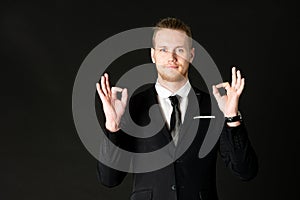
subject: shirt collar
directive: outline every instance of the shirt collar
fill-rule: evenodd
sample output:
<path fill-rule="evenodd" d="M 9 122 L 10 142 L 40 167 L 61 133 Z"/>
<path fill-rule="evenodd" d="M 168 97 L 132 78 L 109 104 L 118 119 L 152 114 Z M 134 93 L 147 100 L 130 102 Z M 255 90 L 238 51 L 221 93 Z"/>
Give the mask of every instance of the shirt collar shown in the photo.
<path fill-rule="evenodd" d="M 169 90 L 161 85 L 158 81 L 157 79 L 155 86 L 155 90 L 156 89 L 158 95 L 163 98 L 168 98 L 169 96 L 178 95 L 182 98 L 187 97 L 191 88 L 191 85 L 188 79 L 187 81 L 180 89 L 173 93 Z"/>

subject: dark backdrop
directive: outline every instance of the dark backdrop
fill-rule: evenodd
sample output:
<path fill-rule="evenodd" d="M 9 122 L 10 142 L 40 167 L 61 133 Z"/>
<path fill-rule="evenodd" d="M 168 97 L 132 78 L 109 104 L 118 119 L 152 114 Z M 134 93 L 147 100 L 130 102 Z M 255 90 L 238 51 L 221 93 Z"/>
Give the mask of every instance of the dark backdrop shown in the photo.
<path fill-rule="evenodd" d="M 131 3 L 127 0 L 123 3 L 94 1 L 73 1 L 54 1 L 29 3 L 24 1 L 5 1 L 0 8 L 1 103 L 0 176 L 0 199 L 28 199 L 32 200 L 49 199 L 97 200 L 128 199 L 131 182 L 130 175 L 118 188 L 108 189 L 99 184 L 96 174 L 96 160 L 85 148 L 78 137 L 73 120 L 72 111 L 72 90 L 76 74 L 82 62 L 92 49 L 110 36 L 132 28 L 151 26 L 160 18 L 168 16 L 179 17 L 192 27 L 195 39 L 204 47 L 214 60 L 225 80 L 230 80 L 230 66 L 235 65 L 239 67 L 246 78 L 246 85 L 240 104 L 251 141 L 258 155 L 260 167 L 258 176 L 250 182 L 242 182 L 232 175 L 219 159 L 217 177 L 219 194 L 222 200 L 294 199 L 298 191 L 299 168 L 297 116 L 298 103 L 297 98 L 297 79 L 299 35 L 298 29 L 299 21 L 295 4 L 285 1 L 248 1 L 192 2 L 149 2 Z M 145 54 L 141 54 L 141 60 L 146 59 Z"/>

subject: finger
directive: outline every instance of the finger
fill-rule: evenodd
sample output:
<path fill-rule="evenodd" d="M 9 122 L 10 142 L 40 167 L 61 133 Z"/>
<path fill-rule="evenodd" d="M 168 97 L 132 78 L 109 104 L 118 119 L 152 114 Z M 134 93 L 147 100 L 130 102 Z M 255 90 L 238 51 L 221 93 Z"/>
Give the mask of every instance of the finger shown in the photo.
<path fill-rule="evenodd" d="M 108 74 L 106 73 L 104 74 L 106 82 L 106 87 L 108 94 L 111 94 L 111 90 L 109 81 Z"/>
<path fill-rule="evenodd" d="M 240 87 L 238 88 L 237 93 L 240 94 L 241 94 L 244 88 L 245 84 L 245 78 L 242 78 L 241 81 Z"/>
<path fill-rule="evenodd" d="M 106 95 L 107 96 L 106 84 L 105 77 L 103 76 L 101 76 L 101 88 L 105 96 Z"/>
<path fill-rule="evenodd" d="M 217 88 L 225 88 L 227 90 L 231 89 L 230 88 L 230 84 L 228 82 L 224 82 L 224 83 L 217 84 L 216 87 Z"/>
<path fill-rule="evenodd" d="M 122 88 L 116 87 L 112 87 L 111 90 L 112 97 L 113 99 L 117 99 L 117 92 L 121 92 L 124 90 Z"/>
<path fill-rule="evenodd" d="M 102 90 L 101 91 L 100 84 L 98 83 L 96 83 L 96 86 L 98 94 L 101 100 L 105 97 Z"/>
<path fill-rule="evenodd" d="M 127 103 L 128 93 L 126 88 L 124 88 L 122 92 L 122 94 L 121 101 L 123 105 L 126 105 Z"/>
<path fill-rule="evenodd" d="M 236 72 L 237 76 L 237 79 L 235 87 L 237 90 L 240 86 L 241 82 L 241 74 L 240 70 L 237 70 L 237 74 Z"/>
<path fill-rule="evenodd" d="M 215 85 L 212 86 L 213 90 L 213 93 L 215 97 L 217 100 L 221 98 L 220 92 L 219 91 Z"/>
<path fill-rule="evenodd" d="M 234 87 L 235 87 L 236 83 L 236 68 L 234 67 L 232 67 L 232 81 L 231 86 Z"/>

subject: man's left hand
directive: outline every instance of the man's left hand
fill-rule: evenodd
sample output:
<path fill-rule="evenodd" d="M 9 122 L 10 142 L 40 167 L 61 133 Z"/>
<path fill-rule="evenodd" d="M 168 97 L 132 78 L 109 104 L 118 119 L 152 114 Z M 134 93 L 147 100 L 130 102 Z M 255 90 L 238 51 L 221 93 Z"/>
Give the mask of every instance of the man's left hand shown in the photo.
<path fill-rule="evenodd" d="M 227 82 L 222 83 L 215 85 L 212 86 L 213 90 L 213 93 L 217 101 L 218 105 L 220 109 L 223 113 L 225 117 L 232 117 L 237 115 L 238 113 L 238 103 L 240 95 L 241 95 L 245 85 L 245 78 L 243 78 L 242 79 L 240 70 L 236 70 L 236 68 L 232 66 L 232 80 L 231 85 Z M 226 94 L 225 95 L 221 95 L 218 89 L 220 89 L 221 88 L 225 88 L 226 92 Z"/>

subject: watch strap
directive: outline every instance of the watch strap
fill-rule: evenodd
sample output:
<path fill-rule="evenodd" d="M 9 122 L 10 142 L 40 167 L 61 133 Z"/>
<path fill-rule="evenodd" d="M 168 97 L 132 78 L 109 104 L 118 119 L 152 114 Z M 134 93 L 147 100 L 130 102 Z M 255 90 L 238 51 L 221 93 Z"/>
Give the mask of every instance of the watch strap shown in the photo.
<path fill-rule="evenodd" d="M 231 122 L 242 121 L 242 117 L 239 111 L 238 114 L 238 115 L 231 117 L 225 117 L 225 122 L 228 122 L 226 123 Z"/>

